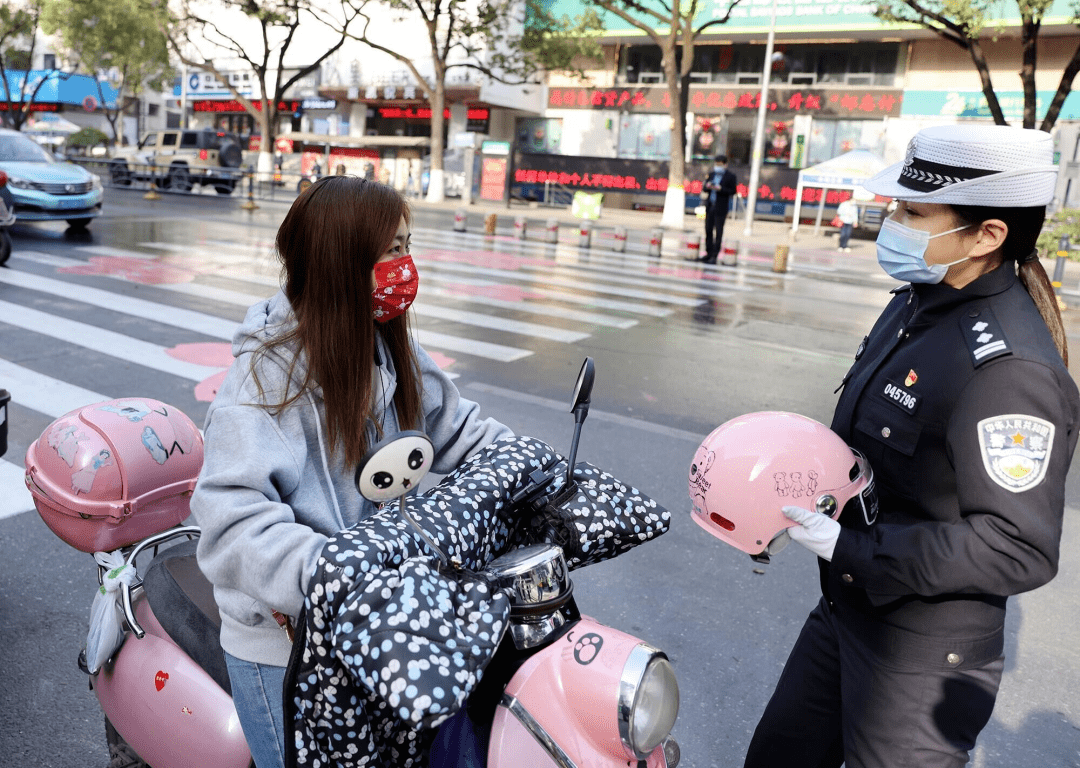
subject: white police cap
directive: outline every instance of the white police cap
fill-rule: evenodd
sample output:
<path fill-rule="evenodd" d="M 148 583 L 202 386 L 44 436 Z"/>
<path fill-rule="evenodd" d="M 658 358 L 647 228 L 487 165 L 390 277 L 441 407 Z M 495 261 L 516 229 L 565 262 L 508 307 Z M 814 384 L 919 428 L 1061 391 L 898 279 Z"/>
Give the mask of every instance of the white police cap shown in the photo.
<path fill-rule="evenodd" d="M 1053 199 L 1058 169 L 1053 163 L 1053 147 L 1051 135 L 1043 131 L 1006 126 L 961 124 L 926 128 L 918 132 L 909 143 L 904 161 L 890 166 L 864 183 L 865 189 L 878 195 L 909 201 L 1000 207 L 1034 207 L 1048 204 Z"/>

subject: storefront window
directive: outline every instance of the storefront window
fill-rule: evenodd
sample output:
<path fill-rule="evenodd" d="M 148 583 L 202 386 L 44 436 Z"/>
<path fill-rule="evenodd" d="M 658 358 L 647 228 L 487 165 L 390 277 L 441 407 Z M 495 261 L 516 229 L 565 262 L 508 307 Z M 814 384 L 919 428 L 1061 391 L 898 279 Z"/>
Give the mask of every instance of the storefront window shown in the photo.
<path fill-rule="evenodd" d="M 766 132 L 763 163 L 788 165 L 791 157 L 793 120 L 776 120 L 766 125 Z"/>
<path fill-rule="evenodd" d="M 516 139 L 517 149 L 524 152 L 555 154 L 560 153 L 561 142 L 562 120 L 557 118 L 524 118 L 518 120 L 516 126 Z"/>
<path fill-rule="evenodd" d="M 881 156 L 884 149 L 884 123 L 878 121 L 832 120 L 815 118 L 811 126 L 808 154 L 808 166 L 826 161 L 857 148 L 865 148 Z"/>
<path fill-rule="evenodd" d="M 692 160 L 711 160 L 718 154 L 727 153 L 727 121 L 722 117 L 695 116 L 692 146 Z"/>
<path fill-rule="evenodd" d="M 821 83 L 859 85 L 892 86 L 896 80 L 900 44 L 795 45 L 781 44 L 775 49 L 770 81 L 802 85 Z M 745 85 L 760 84 L 764 63 L 765 45 L 736 44 L 732 45 L 696 45 L 694 51 L 694 64 L 691 74 L 691 83 Z M 662 83 L 664 78 L 660 48 L 651 44 L 625 48 L 621 73 L 623 80 L 629 84 Z"/>
<path fill-rule="evenodd" d="M 618 157 L 623 158 L 654 159 L 669 159 L 671 143 L 671 119 L 668 115 L 654 114 L 626 114 L 621 117 L 618 147 Z"/>

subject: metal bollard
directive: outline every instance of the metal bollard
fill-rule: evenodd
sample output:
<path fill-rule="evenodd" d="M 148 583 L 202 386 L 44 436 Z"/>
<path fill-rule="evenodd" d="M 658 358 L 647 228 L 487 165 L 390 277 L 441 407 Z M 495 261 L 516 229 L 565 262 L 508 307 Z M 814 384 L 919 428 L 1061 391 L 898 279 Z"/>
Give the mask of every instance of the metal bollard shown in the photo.
<path fill-rule="evenodd" d="M 777 245 L 775 251 L 772 271 L 779 273 L 785 273 L 787 270 L 787 265 L 789 253 L 789 245 Z"/>
<path fill-rule="evenodd" d="M 460 208 L 455 211 L 453 229 L 456 232 L 465 232 L 467 228 L 467 213 L 465 209 Z"/>
<path fill-rule="evenodd" d="M 490 213 L 485 217 L 484 230 L 485 235 L 494 235 L 496 231 L 497 217 L 496 213 Z"/>
<path fill-rule="evenodd" d="M 648 255 L 659 257 L 661 253 L 663 230 L 662 228 L 654 228 L 651 230 L 648 248 Z"/>
<path fill-rule="evenodd" d="M 514 223 L 514 230 L 516 239 L 521 240 L 526 240 L 527 222 L 524 216 L 516 216 Z"/>
<path fill-rule="evenodd" d="M 724 245 L 722 249 L 722 258 L 721 263 L 726 266 L 737 266 L 737 255 L 740 244 L 739 240 L 735 240 L 733 245 L 729 244 Z"/>
<path fill-rule="evenodd" d="M 700 256 L 701 233 L 686 233 L 684 260 L 697 261 Z"/>
<path fill-rule="evenodd" d="M 579 248 L 591 248 L 592 226 L 593 226 L 591 221 L 586 220 L 581 222 L 579 230 Z"/>
<path fill-rule="evenodd" d="M 616 252 L 625 252 L 626 247 L 627 235 L 626 229 L 621 226 L 616 226 L 613 233 L 614 243 L 613 247 Z"/>
<path fill-rule="evenodd" d="M 557 219 L 548 219 L 546 222 L 546 242 L 554 244 L 559 242 L 559 225 Z"/>
<path fill-rule="evenodd" d="M 247 199 L 240 207 L 240 209 L 252 211 L 258 209 L 259 207 L 254 200 L 254 176 L 253 169 L 249 165 L 248 172 L 248 192 Z"/>
<path fill-rule="evenodd" d="M 156 171 L 155 167 L 152 163 L 150 166 L 150 178 L 149 189 L 143 197 L 146 200 L 157 200 L 161 198 L 161 196 L 156 190 Z"/>
<path fill-rule="evenodd" d="M 1056 255 L 1056 260 L 1052 284 L 1055 290 L 1060 289 L 1064 275 L 1064 271 L 1070 245 L 1070 236 L 1067 234 L 1060 236 Z"/>

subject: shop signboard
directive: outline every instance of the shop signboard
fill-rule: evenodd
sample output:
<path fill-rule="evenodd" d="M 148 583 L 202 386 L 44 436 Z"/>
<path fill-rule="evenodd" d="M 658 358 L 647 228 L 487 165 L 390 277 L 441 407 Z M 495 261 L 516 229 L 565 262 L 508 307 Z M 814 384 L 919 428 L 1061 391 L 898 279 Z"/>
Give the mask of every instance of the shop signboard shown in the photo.
<path fill-rule="evenodd" d="M 909 90 L 904 93 L 904 99 L 901 111 L 901 116 L 935 116 L 965 118 L 992 118 L 985 95 L 978 90 L 950 91 L 924 90 Z M 1006 120 L 1019 120 L 1023 118 L 1024 96 L 1023 91 L 997 91 L 996 94 Z M 1058 120 L 1080 120 L 1080 93 L 1073 91 L 1065 98 Z M 1054 96 L 1054 91 L 1036 91 L 1036 116 L 1039 121 L 1044 117 Z"/>
<path fill-rule="evenodd" d="M 115 108 L 117 89 L 104 80 L 98 81 L 87 75 L 61 73 L 56 70 L 22 70 L 8 69 L 3 72 L 8 85 L 3 100 L 19 103 L 23 100 L 25 94 L 27 98 L 33 97 L 35 103 L 49 104 L 82 105 L 87 96 L 92 95 L 97 100 L 100 92 L 104 97 L 104 105 L 108 108 Z M 55 108 L 36 111 L 56 111 Z"/>
<path fill-rule="evenodd" d="M 835 117 L 893 117 L 901 115 L 904 92 L 898 89 L 849 89 L 843 90 L 769 88 L 767 111 Z M 666 88 L 629 86 L 609 88 L 570 87 L 548 89 L 548 109 L 581 109 L 614 110 L 629 112 L 668 112 L 670 105 L 670 95 Z M 748 88 L 713 86 L 693 87 L 688 110 L 698 115 L 742 114 L 755 115 L 761 99 L 761 87 Z"/>
<path fill-rule="evenodd" d="M 244 113 L 247 109 L 236 99 L 224 100 L 203 99 L 192 102 L 192 108 L 194 112 L 215 113 Z M 301 102 L 297 100 L 278 102 L 277 108 L 279 113 L 291 112 L 295 113 L 301 111 Z M 256 99 L 251 102 L 257 110 L 262 111 L 262 99 Z"/>
<path fill-rule="evenodd" d="M 485 200 L 500 201 L 504 199 L 506 187 L 506 181 L 508 162 L 508 157 L 486 157 L 482 159 L 480 183 L 480 197 Z"/>
<path fill-rule="evenodd" d="M 538 153 L 516 153 L 512 183 L 516 187 L 528 189 L 535 186 L 537 200 L 545 182 L 557 183 L 573 191 L 603 192 L 608 193 L 623 192 L 635 194 L 665 193 L 668 186 L 668 161 L 559 155 Z M 760 201 L 778 205 L 795 201 L 798 171 L 783 165 L 766 165 L 761 168 L 758 195 Z M 688 195 L 700 195 L 706 171 L 711 167 L 710 162 L 688 164 L 685 190 Z M 824 193 L 826 205 L 836 205 L 851 194 L 847 191 L 806 188 L 803 194 L 804 203 L 818 203 Z M 745 197 L 748 191 L 745 180 L 749 178 L 749 168 L 734 163 L 730 166 L 739 179 L 738 193 Z"/>

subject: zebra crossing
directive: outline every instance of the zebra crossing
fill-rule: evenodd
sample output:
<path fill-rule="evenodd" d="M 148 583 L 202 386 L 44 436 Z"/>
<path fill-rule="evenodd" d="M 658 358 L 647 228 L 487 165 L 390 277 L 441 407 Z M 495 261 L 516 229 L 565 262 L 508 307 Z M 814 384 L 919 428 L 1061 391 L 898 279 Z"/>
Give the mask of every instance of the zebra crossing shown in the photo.
<path fill-rule="evenodd" d="M 644 322 L 655 322 L 710 301 L 778 284 L 785 278 L 747 269 L 705 271 L 696 265 L 662 264 L 644 255 L 598 251 L 582 252 L 574 248 L 418 228 L 413 230 L 413 250 L 423 285 L 414 307 L 414 331 L 419 341 L 453 377 L 457 368 L 481 361 L 510 364 L 541 352 L 549 345 L 578 344 L 598 333 L 622 333 Z M 146 338 L 156 328 L 173 329 L 199 342 L 185 346 L 228 345 L 245 308 L 275 293 L 280 283 L 271 241 L 257 239 L 244 242 L 209 240 L 192 245 L 149 240 L 125 248 L 114 245 L 77 245 L 66 254 L 15 249 L 7 269 L 0 270 L 0 332 L 33 334 L 41 343 L 76 349 L 109 367 L 130 366 L 194 386 L 197 399 L 207 400 L 210 383 L 224 374 L 223 365 Z M 81 379 L 75 369 L 65 377 L 33 368 L 37 358 L 17 363 L 7 359 L 0 348 L 0 387 L 10 390 L 14 404 L 51 420 L 79 406 L 117 396 L 106 387 Z M 33 507 L 23 483 L 22 456 L 10 455 L 0 461 L 0 519 Z M 124 333 L 132 322 L 143 324 L 143 334 Z"/>

